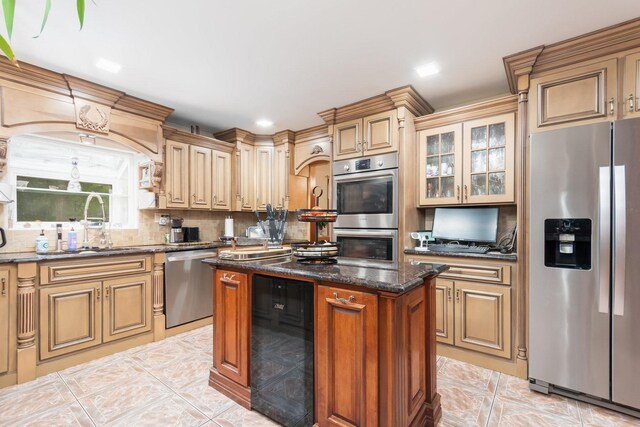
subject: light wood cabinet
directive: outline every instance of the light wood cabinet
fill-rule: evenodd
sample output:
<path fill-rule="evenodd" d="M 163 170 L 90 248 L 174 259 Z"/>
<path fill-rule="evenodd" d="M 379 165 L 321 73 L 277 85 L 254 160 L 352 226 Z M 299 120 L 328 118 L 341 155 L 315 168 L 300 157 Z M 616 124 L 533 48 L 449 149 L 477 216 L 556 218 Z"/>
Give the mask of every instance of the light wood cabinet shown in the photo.
<path fill-rule="evenodd" d="M 231 153 L 214 150 L 212 152 L 213 171 L 212 194 L 212 208 L 218 210 L 230 210 L 232 202 L 232 193 L 231 188 L 232 184 L 231 179 L 232 175 L 231 158 Z"/>
<path fill-rule="evenodd" d="M 316 330 L 322 333 L 316 333 L 317 364 L 316 368 L 317 374 L 316 395 L 318 411 L 316 415 L 319 426 L 361 426 L 378 424 L 378 353 L 377 296 L 366 293 L 318 285 L 316 300 Z"/>
<path fill-rule="evenodd" d="M 456 281 L 454 285 L 455 291 L 455 346 L 470 349 L 497 356 L 511 358 L 511 288 L 495 285 Z"/>
<path fill-rule="evenodd" d="M 274 165 L 273 161 L 274 157 L 274 151 L 273 147 L 268 147 L 256 146 L 255 151 L 256 165 L 254 173 L 255 173 L 255 193 L 256 197 L 255 208 L 257 210 L 266 210 L 267 203 L 273 205 L 273 185 Z"/>
<path fill-rule="evenodd" d="M 235 210 L 250 211 L 255 211 L 255 193 L 256 179 L 255 172 L 255 151 L 253 146 L 245 143 L 238 143 L 238 150 L 237 177 L 238 181 L 237 183 L 238 191 L 237 198 L 239 202 L 239 207 Z"/>
<path fill-rule="evenodd" d="M 289 144 L 282 144 L 274 148 L 274 159 L 272 175 L 273 179 L 273 187 L 272 191 L 273 197 L 273 205 L 277 208 L 289 208 L 289 193 L 290 165 Z"/>
<path fill-rule="evenodd" d="M 190 203 L 191 209 L 210 209 L 212 193 L 211 189 L 212 173 L 212 149 L 192 145 L 189 146 L 190 158 L 188 172 L 189 170 Z"/>
<path fill-rule="evenodd" d="M 566 67 L 545 75 L 532 79 L 530 85 L 530 101 L 533 118 L 530 122 L 532 131 L 604 121 L 615 119 L 618 110 L 617 95 L 617 58 Z"/>
<path fill-rule="evenodd" d="M 334 160 L 341 160 L 358 157 L 366 155 L 374 155 L 398 151 L 397 138 L 397 113 L 395 109 L 391 111 L 375 114 L 359 119 L 351 120 L 334 125 L 334 145 L 333 156 Z"/>
<path fill-rule="evenodd" d="M 149 275 L 130 277 L 104 281 L 103 286 L 103 342 L 111 341 L 151 330 L 151 309 L 152 305 L 151 286 L 151 279 Z"/>
<path fill-rule="evenodd" d="M 250 319 L 250 309 L 248 277 L 246 274 L 222 270 L 215 270 L 215 306 L 214 310 L 215 320 L 214 324 L 215 332 L 214 336 L 215 344 L 214 367 L 218 373 L 243 387 L 249 387 L 249 363 L 250 337 L 249 333 Z"/>
<path fill-rule="evenodd" d="M 10 307 L 9 303 L 10 297 L 10 282 L 9 271 L 5 270 L 0 270 L 0 374 L 8 371 L 9 351 L 9 332 L 10 316 L 9 311 Z"/>
<path fill-rule="evenodd" d="M 102 311 L 102 282 L 88 282 L 76 284 L 42 288 L 39 293 L 40 311 L 40 356 L 42 360 L 98 345 L 102 342 L 102 331 L 101 327 Z"/>
<path fill-rule="evenodd" d="M 436 303 L 436 338 L 438 342 L 442 342 L 448 344 L 454 344 L 454 305 L 453 301 L 454 285 L 453 281 L 437 278 L 435 287 Z"/>
<path fill-rule="evenodd" d="M 640 52 L 636 52 L 625 56 L 624 78 L 622 102 L 623 106 L 622 111 L 623 117 L 628 118 L 636 117 L 640 116 Z"/>
<path fill-rule="evenodd" d="M 166 193 L 167 197 L 166 206 L 170 208 L 189 208 L 189 145 L 183 143 L 167 140 L 166 145 Z"/>
<path fill-rule="evenodd" d="M 515 201 L 515 113 L 508 113 L 425 130 L 418 132 L 419 150 L 419 202 L 420 206 L 492 203 L 510 203 Z"/>

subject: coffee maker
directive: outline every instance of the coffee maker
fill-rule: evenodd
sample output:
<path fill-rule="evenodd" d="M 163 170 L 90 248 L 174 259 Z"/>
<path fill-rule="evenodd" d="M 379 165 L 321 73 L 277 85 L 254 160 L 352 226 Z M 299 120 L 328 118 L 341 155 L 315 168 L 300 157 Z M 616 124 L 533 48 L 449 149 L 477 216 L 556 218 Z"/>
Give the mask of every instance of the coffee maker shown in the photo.
<path fill-rule="evenodd" d="M 184 235 L 182 226 L 183 222 L 183 218 L 172 218 L 171 220 L 170 243 L 182 243 L 184 240 Z"/>

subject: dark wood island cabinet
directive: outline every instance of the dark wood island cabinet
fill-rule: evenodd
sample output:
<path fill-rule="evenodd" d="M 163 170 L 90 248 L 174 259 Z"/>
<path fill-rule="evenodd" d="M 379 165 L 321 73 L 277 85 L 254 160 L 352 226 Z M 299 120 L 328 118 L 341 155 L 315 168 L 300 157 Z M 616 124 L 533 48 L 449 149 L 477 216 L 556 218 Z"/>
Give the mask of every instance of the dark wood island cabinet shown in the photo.
<path fill-rule="evenodd" d="M 313 340 L 310 379 L 313 411 L 301 425 L 334 426 L 435 426 L 441 415 L 440 398 L 436 390 L 435 303 L 435 277 L 448 267 L 441 265 L 421 265 L 401 264 L 395 269 L 366 268 L 342 265 L 306 266 L 289 259 L 244 262 L 216 259 L 204 260 L 214 269 L 214 358 L 209 381 L 211 386 L 249 409 L 257 405 L 252 400 L 252 313 L 260 312 L 260 307 L 252 308 L 254 278 L 272 278 L 274 288 L 285 289 L 282 284 L 291 279 L 308 291 L 304 296 L 313 313 L 307 337 Z M 290 313 L 287 322 L 302 325 L 306 321 Z M 280 304 L 274 299 L 276 307 L 286 312 L 289 304 Z M 283 291 L 274 290 L 279 296 Z M 264 306 L 264 302 L 254 304 Z"/>

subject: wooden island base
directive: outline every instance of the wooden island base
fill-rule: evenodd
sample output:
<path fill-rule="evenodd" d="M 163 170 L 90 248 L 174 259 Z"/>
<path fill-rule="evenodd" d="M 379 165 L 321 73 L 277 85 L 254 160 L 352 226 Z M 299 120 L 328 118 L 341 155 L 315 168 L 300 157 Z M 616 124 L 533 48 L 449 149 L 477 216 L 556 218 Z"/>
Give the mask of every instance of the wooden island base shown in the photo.
<path fill-rule="evenodd" d="M 287 274 L 251 270 L 250 265 L 216 265 L 212 259 L 214 271 L 214 363 L 210 373 L 209 384 L 244 407 L 251 408 L 250 366 L 251 360 L 251 285 L 254 274 L 304 281 L 314 288 L 314 418 L 316 426 L 435 426 L 441 416 L 440 396 L 436 391 L 435 303 L 435 276 L 445 268 L 421 278 L 406 292 L 396 292 L 309 278 L 287 269 Z"/>

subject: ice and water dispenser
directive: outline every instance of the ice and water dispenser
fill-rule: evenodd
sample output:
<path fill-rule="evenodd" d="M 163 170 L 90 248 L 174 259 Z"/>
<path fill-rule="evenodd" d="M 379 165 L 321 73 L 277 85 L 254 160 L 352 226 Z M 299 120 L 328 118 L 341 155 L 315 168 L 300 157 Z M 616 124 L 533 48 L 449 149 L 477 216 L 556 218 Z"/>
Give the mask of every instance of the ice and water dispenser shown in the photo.
<path fill-rule="evenodd" d="M 587 270 L 591 268 L 592 223 L 590 219 L 565 218 L 561 219 L 545 219 L 545 266 L 549 267 Z"/>

